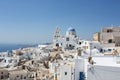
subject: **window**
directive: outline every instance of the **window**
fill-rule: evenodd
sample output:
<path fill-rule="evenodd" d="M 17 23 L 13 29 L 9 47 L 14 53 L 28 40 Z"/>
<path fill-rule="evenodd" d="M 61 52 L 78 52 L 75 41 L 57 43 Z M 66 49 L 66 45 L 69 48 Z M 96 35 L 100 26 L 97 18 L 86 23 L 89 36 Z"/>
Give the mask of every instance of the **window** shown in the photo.
<path fill-rule="evenodd" d="M 0 73 L 3 74 L 3 72 Z"/>
<path fill-rule="evenodd" d="M 112 39 L 110 39 L 109 38 L 108 43 L 112 43 Z"/>
<path fill-rule="evenodd" d="M 69 38 L 67 36 L 66 41 L 69 41 Z"/>
<path fill-rule="evenodd" d="M 67 75 L 67 72 L 65 72 L 65 75 Z"/>
<path fill-rule="evenodd" d="M 6 63 L 6 60 L 3 61 Z"/>
<path fill-rule="evenodd" d="M 56 47 L 59 47 L 59 43 L 56 43 Z"/>
<path fill-rule="evenodd" d="M 4 79 L 3 75 L 2 77 L 1 75 L 1 79 Z"/>
<path fill-rule="evenodd" d="M 106 31 L 109 33 L 109 30 Z"/>
<path fill-rule="evenodd" d="M 114 32 L 111 30 L 113 29 L 108 29 L 107 32 L 108 33 Z"/>
<path fill-rule="evenodd" d="M 23 77 L 23 75 L 21 75 L 21 80 Z"/>
<path fill-rule="evenodd" d="M 26 79 L 26 77 L 23 78 Z"/>
<path fill-rule="evenodd" d="M 35 61 L 32 61 L 32 65 L 34 62 Z"/>
<path fill-rule="evenodd" d="M 115 46 L 118 46 L 116 47 L 120 46 L 120 44 L 115 44 Z"/>
<path fill-rule="evenodd" d="M 108 49 L 108 51 L 113 51 L 110 49 Z"/>
<path fill-rule="evenodd" d="M 79 45 L 81 45 L 81 42 L 79 42 Z"/>
<path fill-rule="evenodd" d="M 8 72 L 8 77 L 9 79 L 9 75 L 10 75 Z"/>
<path fill-rule="evenodd" d="M 25 69 L 25 66 L 23 64 L 22 69 Z"/>
<path fill-rule="evenodd" d="M 73 73 L 72 74 L 73 76 Z"/>
<path fill-rule="evenodd" d="M 69 47 L 72 47 L 71 43 L 70 45 L 69 43 Z"/>

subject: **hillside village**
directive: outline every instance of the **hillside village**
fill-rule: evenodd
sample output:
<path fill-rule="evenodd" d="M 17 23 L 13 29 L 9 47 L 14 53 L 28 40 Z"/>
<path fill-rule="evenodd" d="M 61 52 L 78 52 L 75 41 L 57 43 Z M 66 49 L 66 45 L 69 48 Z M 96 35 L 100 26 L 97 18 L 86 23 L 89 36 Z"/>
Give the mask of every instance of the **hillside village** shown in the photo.
<path fill-rule="evenodd" d="M 84 40 L 80 38 L 77 34 L 76 30 L 73 28 L 68 28 L 64 37 L 61 33 L 61 28 L 57 27 L 53 35 L 53 42 L 48 45 L 39 45 L 36 47 L 32 47 L 22 48 L 5 52 L 0 52 L 0 80 L 98 80 L 100 79 L 95 76 L 99 74 L 102 78 L 101 80 L 113 80 L 113 76 L 117 78 L 117 80 L 120 79 L 119 75 L 120 73 L 117 73 L 118 69 L 120 69 L 120 27 L 116 26 L 117 27 L 105 27 L 99 32 L 94 33 L 93 35 L 93 39 L 91 40 Z M 110 74 L 106 77 L 101 73 Z M 112 70 L 116 71 L 116 73 L 108 72 Z M 99 69 L 103 69 L 105 71 L 99 71 Z"/>

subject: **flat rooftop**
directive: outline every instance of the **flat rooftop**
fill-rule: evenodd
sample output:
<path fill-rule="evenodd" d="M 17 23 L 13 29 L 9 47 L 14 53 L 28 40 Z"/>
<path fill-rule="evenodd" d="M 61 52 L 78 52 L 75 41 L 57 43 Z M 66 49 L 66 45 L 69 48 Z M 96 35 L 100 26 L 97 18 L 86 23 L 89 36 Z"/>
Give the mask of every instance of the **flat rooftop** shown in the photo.
<path fill-rule="evenodd" d="M 120 67 L 120 57 L 112 56 L 95 56 L 97 57 L 92 57 L 93 61 L 94 61 L 94 65 L 103 66 L 107 66 L 116 67 Z"/>

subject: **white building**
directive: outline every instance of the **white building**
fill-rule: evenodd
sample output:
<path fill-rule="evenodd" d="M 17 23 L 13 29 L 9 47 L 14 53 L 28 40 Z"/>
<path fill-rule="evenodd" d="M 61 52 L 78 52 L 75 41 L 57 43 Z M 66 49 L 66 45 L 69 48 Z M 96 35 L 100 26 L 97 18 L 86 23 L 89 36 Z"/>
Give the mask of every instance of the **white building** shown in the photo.
<path fill-rule="evenodd" d="M 8 57 L 12 57 L 14 53 L 12 51 L 8 51 L 6 52 L 0 52 L 0 58 Z"/>
<path fill-rule="evenodd" d="M 81 43 L 81 45 L 79 45 L 80 48 L 87 53 L 90 54 L 90 50 L 92 54 L 99 53 L 101 51 L 102 47 L 100 43 L 101 42 L 96 41 L 92 41 L 82 40 Z"/>
<path fill-rule="evenodd" d="M 98 49 L 99 52 L 102 48 L 101 44 L 97 41 L 94 41 L 82 40 L 77 36 L 76 31 L 74 28 L 68 28 L 67 32 L 66 30 L 66 35 L 64 36 L 61 35 L 61 32 L 59 28 L 57 28 L 54 34 L 53 41 L 54 46 L 59 46 L 59 47 L 63 49 L 61 50 L 72 50 L 81 49 L 87 52 L 88 53 L 90 53 L 90 50 L 95 48 Z"/>
<path fill-rule="evenodd" d="M 62 48 L 63 50 L 66 49 L 76 49 L 76 44 L 78 43 L 79 39 L 79 38 L 76 34 L 76 32 L 74 28 L 70 28 L 66 31 L 66 35 L 64 36 L 61 35 L 61 32 L 59 28 L 57 28 L 54 34 L 53 41 L 54 46 L 58 46 Z"/>
<path fill-rule="evenodd" d="M 74 80 L 119 80 L 120 78 L 120 57 L 106 56 L 94 56 L 92 57 L 93 65 L 88 62 L 88 58 L 79 58 L 75 60 L 74 74 L 75 76 Z"/>
<path fill-rule="evenodd" d="M 0 80 L 8 80 L 9 76 L 8 70 L 4 68 L 0 68 Z"/>
<path fill-rule="evenodd" d="M 10 78 L 9 76 L 10 80 L 28 80 L 28 75 L 27 77 L 28 72 L 25 70 L 13 70 L 9 72 L 9 73 Z"/>
<path fill-rule="evenodd" d="M 85 66 L 84 67 L 85 63 L 84 59 L 80 58 L 79 59 L 75 59 L 75 67 L 74 72 L 75 76 L 74 80 L 85 80 L 85 70 L 84 68 Z"/>
<path fill-rule="evenodd" d="M 62 79 L 67 80 L 74 80 L 74 67 L 72 65 L 64 64 L 66 65 L 62 65 L 59 67 L 59 71 L 58 80 L 64 80 Z"/>
<path fill-rule="evenodd" d="M 100 56 L 102 57 L 93 57 L 93 61 L 95 62 L 93 66 L 90 68 L 88 68 L 87 75 L 87 80 L 119 80 L 120 78 L 119 74 L 120 76 L 120 57 L 105 56 Z"/>
<path fill-rule="evenodd" d="M 57 62 L 49 62 L 49 66 L 50 72 L 51 70 L 54 74 L 54 80 L 64 80 L 62 79 L 67 80 L 74 80 L 74 61 L 64 60 L 65 61 L 60 60 Z"/>
<path fill-rule="evenodd" d="M 0 67 L 1 67 L 12 68 L 10 69 L 17 67 L 17 66 L 19 62 L 19 56 L 14 56 L 16 57 L 5 57 L 0 63 L 1 64 Z"/>
<path fill-rule="evenodd" d="M 15 66 L 16 68 L 18 64 L 20 59 L 19 56 L 18 56 L 12 52 L 11 51 L 9 52 L 1 52 L 0 55 L 0 65 L 1 63 L 0 67 L 5 67 L 11 70 L 14 69 L 15 69 Z"/>

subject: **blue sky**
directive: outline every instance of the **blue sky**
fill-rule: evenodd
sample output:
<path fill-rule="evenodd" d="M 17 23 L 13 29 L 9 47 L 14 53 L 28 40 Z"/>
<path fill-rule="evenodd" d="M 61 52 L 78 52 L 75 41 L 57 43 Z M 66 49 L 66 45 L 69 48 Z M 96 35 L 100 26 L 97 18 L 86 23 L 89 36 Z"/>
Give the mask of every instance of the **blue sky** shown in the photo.
<path fill-rule="evenodd" d="M 53 37 L 53 34 L 57 25 L 60 26 L 61 29 L 64 36 L 66 30 L 70 27 L 72 27 L 76 29 L 77 33 L 81 38 L 85 39 L 89 39 L 91 38 L 93 33 L 96 32 L 100 31 L 102 27 L 107 26 L 112 26 L 110 25 L 119 26 L 120 24 L 120 1 L 118 0 L 0 0 L 0 43 L 36 43 L 51 42 Z"/>

